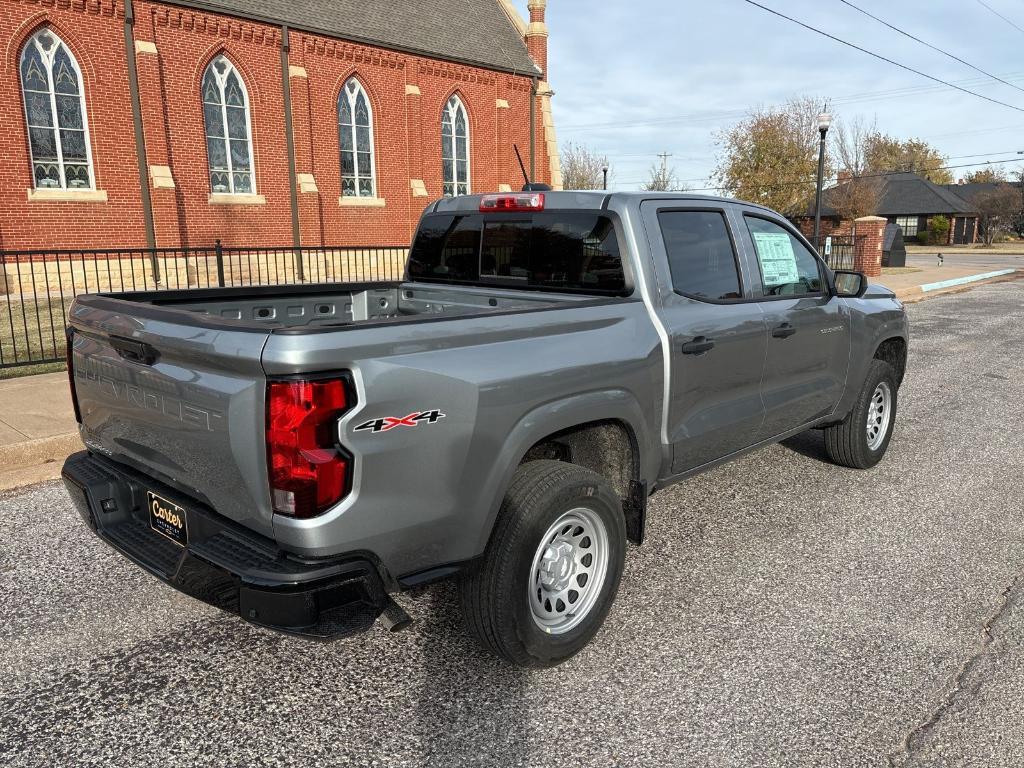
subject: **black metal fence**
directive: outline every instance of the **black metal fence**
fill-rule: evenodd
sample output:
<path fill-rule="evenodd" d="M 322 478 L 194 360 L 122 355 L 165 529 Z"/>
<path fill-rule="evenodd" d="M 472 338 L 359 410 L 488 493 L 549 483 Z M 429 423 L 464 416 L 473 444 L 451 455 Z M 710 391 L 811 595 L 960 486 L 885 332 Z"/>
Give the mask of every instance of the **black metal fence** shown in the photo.
<path fill-rule="evenodd" d="M 301 283 L 339 283 L 401 279 L 408 250 L 405 246 L 269 248 L 225 247 L 218 240 L 214 246 L 193 248 L 21 251 L 0 251 L 0 369 L 62 361 L 65 355 L 65 329 L 68 310 L 75 296 L 85 293 L 288 284 Z"/>
<path fill-rule="evenodd" d="M 820 249 L 822 257 L 832 270 L 854 270 L 854 237 L 833 237 L 821 239 Z"/>

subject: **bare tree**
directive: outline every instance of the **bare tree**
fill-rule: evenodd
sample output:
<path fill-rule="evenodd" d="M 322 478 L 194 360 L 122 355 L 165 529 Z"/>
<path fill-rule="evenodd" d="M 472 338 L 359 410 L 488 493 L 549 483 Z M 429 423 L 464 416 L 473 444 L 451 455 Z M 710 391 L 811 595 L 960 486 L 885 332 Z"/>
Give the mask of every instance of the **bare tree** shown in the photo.
<path fill-rule="evenodd" d="M 975 199 L 975 204 L 979 212 L 979 223 L 984 244 L 990 246 L 998 235 L 1011 231 L 1015 222 L 1015 217 L 1021 213 L 1021 200 L 1020 191 L 1012 185 L 1005 184 L 999 186 L 992 190 L 979 194 Z"/>
<path fill-rule="evenodd" d="M 649 170 L 649 176 L 647 181 L 643 183 L 642 188 L 645 191 L 686 191 L 686 186 L 680 183 L 674 168 L 663 162 L 660 164 L 653 164 Z"/>
<path fill-rule="evenodd" d="M 852 220 L 877 213 L 883 186 L 883 179 L 870 171 L 868 149 L 872 137 L 878 134 L 874 121 L 868 122 L 859 116 L 850 121 L 838 121 L 831 140 L 839 173 L 838 185 L 828 191 L 827 198 L 829 204 L 844 219 Z"/>
<path fill-rule="evenodd" d="M 568 143 L 562 148 L 561 161 L 563 180 L 563 188 L 567 190 L 590 190 L 601 189 L 603 185 L 603 169 L 608 166 L 607 157 L 599 154 L 582 144 Z"/>

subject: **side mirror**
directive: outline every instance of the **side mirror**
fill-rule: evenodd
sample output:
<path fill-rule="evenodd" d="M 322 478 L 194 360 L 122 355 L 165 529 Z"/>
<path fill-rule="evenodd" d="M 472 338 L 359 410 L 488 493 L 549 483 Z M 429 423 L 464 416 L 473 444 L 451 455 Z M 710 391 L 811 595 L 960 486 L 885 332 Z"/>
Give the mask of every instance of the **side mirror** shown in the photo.
<path fill-rule="evenodd" d="M 852 271 L 835 271 L 834 276 L 836 295 L 841 297 L 858 298 L 862 297 L 866 291 L 868 286 L 868 279 L 864 274 Z"/>

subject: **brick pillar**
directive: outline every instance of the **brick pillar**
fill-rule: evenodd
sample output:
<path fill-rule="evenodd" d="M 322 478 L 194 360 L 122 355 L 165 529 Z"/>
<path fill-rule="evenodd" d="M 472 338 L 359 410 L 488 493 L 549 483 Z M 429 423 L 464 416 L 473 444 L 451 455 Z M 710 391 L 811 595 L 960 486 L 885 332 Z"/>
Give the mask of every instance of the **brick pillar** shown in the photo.
<path fill-rule="evenodd" d="M 305 66 L 306 38 L 293 33 L 293 42 L 289 50 L 289 86 L 291 98 L 293 139 L 295 151 L 296 177 L 300 226 L 300 238 L 303 245 L 324 245 L 324 206 L 330 202 L 322 200 L 315 175 L 314 140 L 310 106 L 311 102 L 309 78 Z"/>
<path fill-rule="evenodd" d="M 147 177 L 143 182 L 150 185 L 150 189 L 157 246 L 174 247 L 187 244 L 187 234 L 182 217 L 182 210 L 174 177 L 174 160 L 166 114 L 164 79 L 162 70 L 164 52 L 159 49 L 152 14 L 140 14 L 136 21 L 135 36 L 135 55 L 147 155 Z"/>
<path fill-rule="evenodd" d="M 440 188 L 428 191 L 424 176 L 425 172 L 423 144 L 422 103 L 421 91 L 418 85 L 408 82 L 405 87 L 408 153 L 408 163 L 410 178 L 410 195 L 414 198 L 425 198 L 430 195 L 437 196 L 441 193 Z M 414 204 L 413 211 L 418 208 Z"/>
<path fill-rule="evenodd" d="M 854 270 L 861 272 L 869 277 L 876 277 L 881 275 L 881 266 L 884 230 L 887 222 L 885 218 L 874 216 L 868 216 L 855 219 L 854 258 Z"/>
<path fill-rule="evenodd" d="M 547 0 L 529 0 L 528 6 L 530 17 L 530 21 L 524 37 L 530 56 L 541 69 L 541 79 L 548 80 L 547 65 L 547 53 L 548 33 L 545 18 Z"/>

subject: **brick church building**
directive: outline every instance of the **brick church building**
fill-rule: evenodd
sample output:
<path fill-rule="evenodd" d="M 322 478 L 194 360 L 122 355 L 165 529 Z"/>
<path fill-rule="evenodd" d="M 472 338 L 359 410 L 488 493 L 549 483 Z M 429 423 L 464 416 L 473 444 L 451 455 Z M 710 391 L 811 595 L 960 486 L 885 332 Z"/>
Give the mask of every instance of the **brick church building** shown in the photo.
<path fill-rule="evenodd" d="M 513 145 L 536 180 L 560 186 L 560 171 L 547 80 L 546 0 L 529 0 L 529 21 L 504 0 L 2 0 L 0 14 L 0 251 L 22 249 L 209 246 L 216 239 L 235 246 L 405 245 L 426 202 L 439 196 L 520 188 L 523 181 Z"/>

